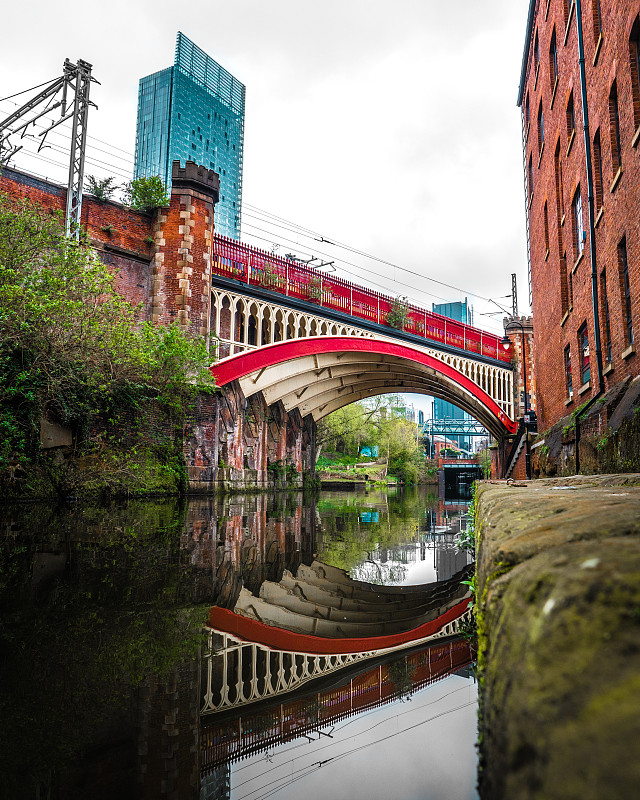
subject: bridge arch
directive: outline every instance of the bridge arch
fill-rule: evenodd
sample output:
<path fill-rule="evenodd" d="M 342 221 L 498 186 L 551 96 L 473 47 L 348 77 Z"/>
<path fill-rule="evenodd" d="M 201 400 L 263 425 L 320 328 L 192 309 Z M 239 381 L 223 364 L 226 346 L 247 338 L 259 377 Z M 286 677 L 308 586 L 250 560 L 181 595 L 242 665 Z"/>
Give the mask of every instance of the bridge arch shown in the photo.
<path fill-rule="evenodd" d="M 500 376 L 491 365 L 479 364 L 475 367 L 466 359 L 456 356 L 440 359 L 421 349 L 390 340 L 348 336 L 318 336 L 279 342 L 223 359 L 211 366 L 219 387 L 237 379 L 246 397 L 261 391 L 269 405 L 281 400 L 286 410 L 298 409 L 303 416 L 310 414 L 317 421 L 332 412 L 357 400 L 390 392 L 407 392 L 425 394 L 448 400 L 469 413 L 499 439 L 515 431 L 516 424 L 506 411 L 513 405 L 498 389 L 505 388 Z M 496 391 L 492 391 L 495 377 Z"/>

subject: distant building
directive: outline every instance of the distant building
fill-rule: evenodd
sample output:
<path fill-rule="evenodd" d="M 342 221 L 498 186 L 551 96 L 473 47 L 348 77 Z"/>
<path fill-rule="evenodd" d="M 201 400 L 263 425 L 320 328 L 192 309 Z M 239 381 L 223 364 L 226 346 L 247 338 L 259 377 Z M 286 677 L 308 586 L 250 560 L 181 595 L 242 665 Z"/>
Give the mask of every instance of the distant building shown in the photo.
<path fill-rule="evenodd" d="M 522 115 L 531 301 L 535 326 L 534 352 L 539 428 L 547 429 L 597 394 L 640 374 L 636 340 L 640 324 L 640 228 L 637 221 L 640 204 L 640 6 L 637 0 L 595 0 L 581 3 L 581 15 L 577 15 L 577 5 L 566 0 L 530 1 L 517 103 Z M 584 83 L 579 64 L 584 64 Z"/>
<path fill-rule="evenodd" d="M 441 315 L 465 324 L 473 325 L 473 310 L 468 304 L 467 298 L 463 301 L 438 304 L 433 304 L 432 310 Z M 469 420 L 470 416 L 452 403 L 438 398 L 434 398 L 434 408 L 433 415 L 436 420 L 452 419 L 459 420 Z M 460 447 L 469 451 L 471 447 L 471 440 L 469 436 L 456 435 L 451 437 Z"/>
<path fill-rule="evenodd" d="M 400 416 L 407 420 L 407 421 L 415 423 L 416 419 L 415 408 L 412 406 L 398 406 L 394 409 L 398 416 Z"/>
<path fill-rule="evenodd" d="M 174 66 L 141 78 L 139 85 L 134 171 L 134 177 L 159 175 L 170 189 L 172 162 L 179 159 L 183 167 L 188 159 L 217 172 L 220 179 L 220 198 L 215 211 L 215 231 L 234 239 L 240 239 L 241 222 L 242 178 L 245 104 L 245 86 L 199 48 L 179 31 L 177 37 Z"/>

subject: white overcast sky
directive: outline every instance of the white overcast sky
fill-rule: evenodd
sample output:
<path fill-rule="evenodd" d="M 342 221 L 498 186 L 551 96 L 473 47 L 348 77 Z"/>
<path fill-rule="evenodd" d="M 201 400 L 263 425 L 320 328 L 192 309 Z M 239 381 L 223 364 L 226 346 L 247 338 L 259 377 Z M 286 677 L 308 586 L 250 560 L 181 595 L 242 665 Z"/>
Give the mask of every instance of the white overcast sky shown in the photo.
<path fill-rule="evenodd" d="M 3 10 L 3 45 L 0 51 L 0 98 L 59 75 L 64 58 L 89 60 L 101 85 L 92 87 L 92 98 L 100 107 L 89 116 L 90 144 L 89 157 L 106 164 L 87 164 L 87 174 L 128 176 L 133 164 L 138 78 L 172 64 L 177 30 L 181 30 L 247 86 L 243 238 L 267 249 L 279 241 L 280 251 L 334 258 L 341 273 L 425 305 L 470 297 L 477 326 L 501 332 L 502 315 L 484 316 L 497 307 L 479 298 L 492 298 L 510 308 L 511 272 L 518 275 L 519 313 L 528 312 L 528 300 L 520 120 L 516 99 L 529 0 L 462 0 L 446 3 L 434 0 L 323 0 L 210 0 L 94 3 L 67 6 L 36 0 L 25 6 L 14 2 Z M 296 236 L 288 222 L 380 258 L 379 262 L 363 259 L 341 248 Z M 19 155 L 15 165 L 64 182 L 67 168 Z M 263 213 L 247 208 L 247 204 L 287 220 L 282 228 L 265 227 Z M 52 160 L 66 161 L 65 155 L 55 147 L 40 154 Z M 48 141 L 64 149 L 63 135 Z M 15 108 L 4 100 L 0 113 Z"/>

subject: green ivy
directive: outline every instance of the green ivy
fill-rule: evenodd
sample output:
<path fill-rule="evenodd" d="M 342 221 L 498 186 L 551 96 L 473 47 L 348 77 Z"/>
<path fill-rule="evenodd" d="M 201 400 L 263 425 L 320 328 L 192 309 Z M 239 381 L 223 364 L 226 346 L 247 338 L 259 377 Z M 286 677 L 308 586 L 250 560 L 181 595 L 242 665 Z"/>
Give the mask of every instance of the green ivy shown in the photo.
<path fill-rule="evenodd" d="M 161 327 L 137 321 L 139 311 L 124 300 L 115 290 L 114 277 L 88 245 L 66 238 L 62 217 L 26 200 L 15 201 L 0 193 L 0 480 L 14 481 L 40 458 L 39 424 L 43 418 L 70 428 L 79 451 L 101 444 L 92 433 L 98 422 L 117 422 L 124 411 L 142 410 L 156 403 L 178 431 L 183 426 L 186 414 L 198 394 L 214 391 L 214 381 L 209 370 L 210 356 L 204 338 L 191 339 L 177 324 Z"/>

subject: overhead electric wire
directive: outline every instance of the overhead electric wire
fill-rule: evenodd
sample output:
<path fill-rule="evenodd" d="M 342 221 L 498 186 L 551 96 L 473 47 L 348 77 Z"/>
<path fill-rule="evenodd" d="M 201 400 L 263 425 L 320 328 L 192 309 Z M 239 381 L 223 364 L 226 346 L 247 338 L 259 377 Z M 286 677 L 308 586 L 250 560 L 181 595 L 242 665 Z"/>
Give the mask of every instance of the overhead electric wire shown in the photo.
<path fill-rule="evenodd" d="M 320 769 L 327 763 L 333 763 L 354 754 L 413 730 L 431 721 L 471 706 L 476 705 L 476 699 L 430 717 L 401 730 L 386 735 L 378 739 L 353 748 L 336 756 L 300 768 L 297 772 L 304 772 L 305 774 L 291 777 L 297 773 L 292 773 L 287 777 L 286 782 L 267 792 L 254 798 L 254 800 L 264 800 L 275 793 Z M 278 778 L 236 799 L 244 800 L 274 783 L 278 783 Z M 319 749 L 316 753 L 331 746 L 331 744 Z M 390 718 L 387 722 L 395 718 Z"/>
<path fill-rule="evenodd" d="M 388 286 L 384 286 L 372 280 L 369 273 L 364 265 L 356 264 L 354 262 L 348 261 L 342 258 L 336 258 L 330 254 L 313 248 L 313 250 L 323 256 L 339 262 L 338 267 L 342 264 L 346 264 L 361 272 L 366 272 L 366 276 L 365 280 L 370 284 L 387 293 L 391 291 Z M 399 280 L 393 277 L 392 283 L 405 287 L 427 297 L 437 299 L 445 303 L 451 300 L 426 289 L 419 289 L 412 285 Z M 499 311 L 492 313 L 509 313 L 507 310 L 502 308 L 494 299 L 488 298 L 484 298 L 479 295 L 473 295 L 481 299 L 493 303 L 498 306 Z M 276 235 L 281 236 L 282 240 L 301 247 L 309 247 L 304 243 L 295 241 L 279 234 Z M 269 225 L 274 224 L 267 220 L 263 220 L 259 217 L 249 214 L 243 213 L 243 220 L 248 216 L 253 219 L 262 221 Z M 271 233 L 269 231 L 259 227 L 249 222 L 244 224 L 244 227 L 254 228 L 264 233 Z M 264 241 L 269 241 L 273 243 L 273 237 L 269 238 L 257 236 L 256 234 L 250 233 L 249 235 Z M 310 249 L 306 255 L 314 256 Z M 341 270 L 348 275 L 350 274 L 349 270 Z M 472 292 L 463 290 L 467 294 L 475 294 Z M 285 227 L 277 225 L 275 227 Z M 448 284 L 441 284 L 446 286 Z"/>
<path fill-rule="evenodd" d="M 291 226 L 307 232 L 317 237 L 317 232 L 309 228 L 307 228 L 287 219 L 266 210 L 260 208 L 249 203 L 243 202 L 243 207 L 249 208 L 257 212 L 276 219 L 281 222 L 284 222 Z"/>
<path fill-rule="evenodd" d="M 132 172 L 127 171 L 123 167 L 95 157 L 91 153 L 97 151 L 121 160 L 125 161 L 124 157 L 109 152 L 91 145 L 87 149 L 86 162 L 102 168 L 114 170 L 119 173 L 121 177 L 131 177 Z M 57 129 L 51 132 L 48 136 L 57 136 L 67 142 L 71 142 L 71 134 L 65 135 L 62 131 L 67 126 L 63 126 L 63 129 Z M 50 148 L 66 155 L 69 151 L 64 149 L 56 142 L 45 145 L 45 148 Z M 46 130 L 45 126 L 39 125 L 36 123 L 30 123 L 37 129 Z M 22 138 L 26 138 L 32 140 L 36 138 L 31 134 L 25 134 Z M 21 152 L 25 155 L 31 154 L 32 150 L 24 149 Z"/>
<path fill-rule="evenodd" d="M 126 155 L 126 158 L 115 153 L 109 153 L 109 151 L 102 151 L 114 157 L 132 164 L 134 163 L 134 154 L 124 149 L 111 144 L 90 134 L 87 134 L 87 139 L 93 140 L 105 145 L 113 150 L 116 150 Z M 67 137 L 60 133 L 60 129 L 57 129 L 51 133 L 54 135 L 61 135 L 66 139 L 71 140 L 71 134 Z M 9 97 L 0 99 L 0 103 L 8 100 L 16 94 Z M 44 130 L 44 126 L 31 123 L 35 127 L 39 127 Z M 71 124 L 69 120 L 62 126 L 65 127 Z M 96 148 L 95 146 L 91 145 L 93 149 L 99 150 L 101 148 Z M 18 107 L 18 103 L 12 102 L 14 106 Z"/>
<path fill-rule="evenodd" d="M 401 281 L 393 280 L 392 282 L 404 287 L 417 291 L 421 294 L 447 302 L 446 299 L 431 292 L 414 287 Z M 386 294 L 392 291 L 386 286 L 384 286 L 372 280 L 368 272 L 365 279 L 369 284 L 376 287 Z M 340 264 L 346 264 L 361 272 L 367 272 L 365 266 L 359 265 L 352 262 L 340 259 Z M 247 222 L 246 227 L 254 228 L 264 233 L 269 233 L 269 231 Z M 251 233 L 249 235 L 262 240 L 273 242 L 273 238 L 262 237 Z M 286 237 L 281 237 L 283 241 L 289 242 L 291 244 L 299 244 Z M 318 250 L 315 251 L 331 259 L 331 255 Z M 349 276 L 349 270 L 342 270 Z M 307 255 L 314 255 L 310 253 Z"/>
<path fill-rule="evenodd" d="M 21 150 L 22 158 L 33 158 L 48 163 L 66 170 L 68 169 L 68 165 L 63 162 L 48 158 L 40 153 L 27 150 Z M 92 164 L 96 167 L 101 165 L 89 157 L 85 157 L 85 163 Z M 46 149 L 50 149 L 57 153 L 62 153 L 65 151 L 58 150 L 56 146 L 50 145 Z M 122 172 L 120 176 L 125 178 L 129 176 L 126 173 Z"/>
<path fill-rule="evenodd" d="M 243 222 L 248 218 L 314 241 L 330 245 L 410 275 L 495 305 L 499 309 L 499 313 L 510 313 L 495 300 L 468 289 L 467 290 L 367 252 L 331 237 L 326 237 L 320 232 L 294 222 L 274 213 L 245 202 L 242 207 L 243 228 L 251 228 L 268 234 L 272 232 L 249 222 Z M 98 148 L 94 144 L 89 145 L 86 162 L 91 165 L 106 171 L 113 170 L 119 177 L 130 178 L 132 174 L 123 167 L 92 156 L 91 151 L 96 151 L 133 166 L 133 153 L 89 134 L 87 138 L 125 155 Z M 295 241 L 280 234 L 280 238 L 285 242 L 310 249 L 310 256 L 317 252 L 324 257 L 349 266 L 361 273 L 365 273 L 365 281 L 386 293 L 390 292 L 389 288 L 371 280 L 370 273 L 365 266 L 348 261 L 336 256 L 299 241 Z M 425 289 L 420 289 L 403 281 L 394 278 L 389 281 L 425 296 L 445 302 L 450 300 Z M 31 155 L 42 160 L 42 157 L 23 149 L 20 158 Z M 68 141 L 72 138 L 61 131 L 51 132 Z M 250 232 L 249 235 L 260 240 L 273 241 L 273 237 L 266 239 Z M 30 90 L 1 99 L 2 102 Z M 33 123 L 36 128 L 45 128 Z M 56 145 L 47 145 L 53 149 Z M 66 164 L 57 165 L 66 168 Z M 349 270 L 342 270 L 349 275 Z M 476 312 L 484 316 L 490 315 Z M 49 163 L 56 164 L 52 159 Z"/>
<path fill-rule="evenodd" d="M 57 78 L 53 78 L 42 83 L 30 88 L 13 94 L 0 99 L 0 102 L 2 102 L 29 92 L 47 85 L 52 83 L 57 80 Z M 15 103 L 16 107 L 19 104 Z"/>
<path fill-rule="evenodd" d="M 429 700 L 425 703 L 417 705 L 386 719 L 367 729 L 368 731 L 373 730 L 391 719 L 395 719 L 417 711 L 427 706 L 432 706 L 453 694 L 469 688 L 466 684 L 446 693 L 434 700 Z M 350 725 L 361 721 L 368 716 L 372 714 L 380 711 L 380 705 L 361 713 L 352 718 L 345 721 L 342 725 L 335 727 L 333 733 L 338 733 L 342 731 Z M 274 770 L 281 768 L 292 762 L 296 758 L 286 760 L 266 771 L 261 773 L 261 777 L 268 774 Z M 281 751 L 281 754 L 287 754 L 301 747 L 306 747 L 310 742 L 303 742 Z M 234 769 L 234 775 L 246 769 L 255 765 L 250 762 L 241 767 Z M 252 778 L 242 783 L 236 784 L 235 789 L 256 778 Z M 332 746 L 327 744 L 322 749 Z"/>
<path fill-rule="evenodd" d="M 319 236 L 321 241 L 335 246 L 377 262 L 400 270 L 412 275 L 438 284 L 462 293 L 471 295 L 487 302 L 496 302 L 492 298 L 488 298 L 472 291 L 468 289 L 464 289 L 434 278 L 390 261 L 350 246 L 337 240 L 332 237 L 327 238 L 322 234 L 292 223 L 297 228 L 308 231 L 310 235 Z M 272 214 L 258 207 L 243 203 L 243 206 L 247 206 L 253 210 L 263 214 Z M 283 222 L 289 222 L 282 218 L 277 218 Z"/>
<path fill-rule="evenodd" d="M 106 145 L 127 155 L 130 156 L 130 160 L 133 165 L 134 162 L 134 154 L 129 151 L 119 147 L 111 144 L 92 135 L 88 134 L 87 138 L 92 139 Z"/>

